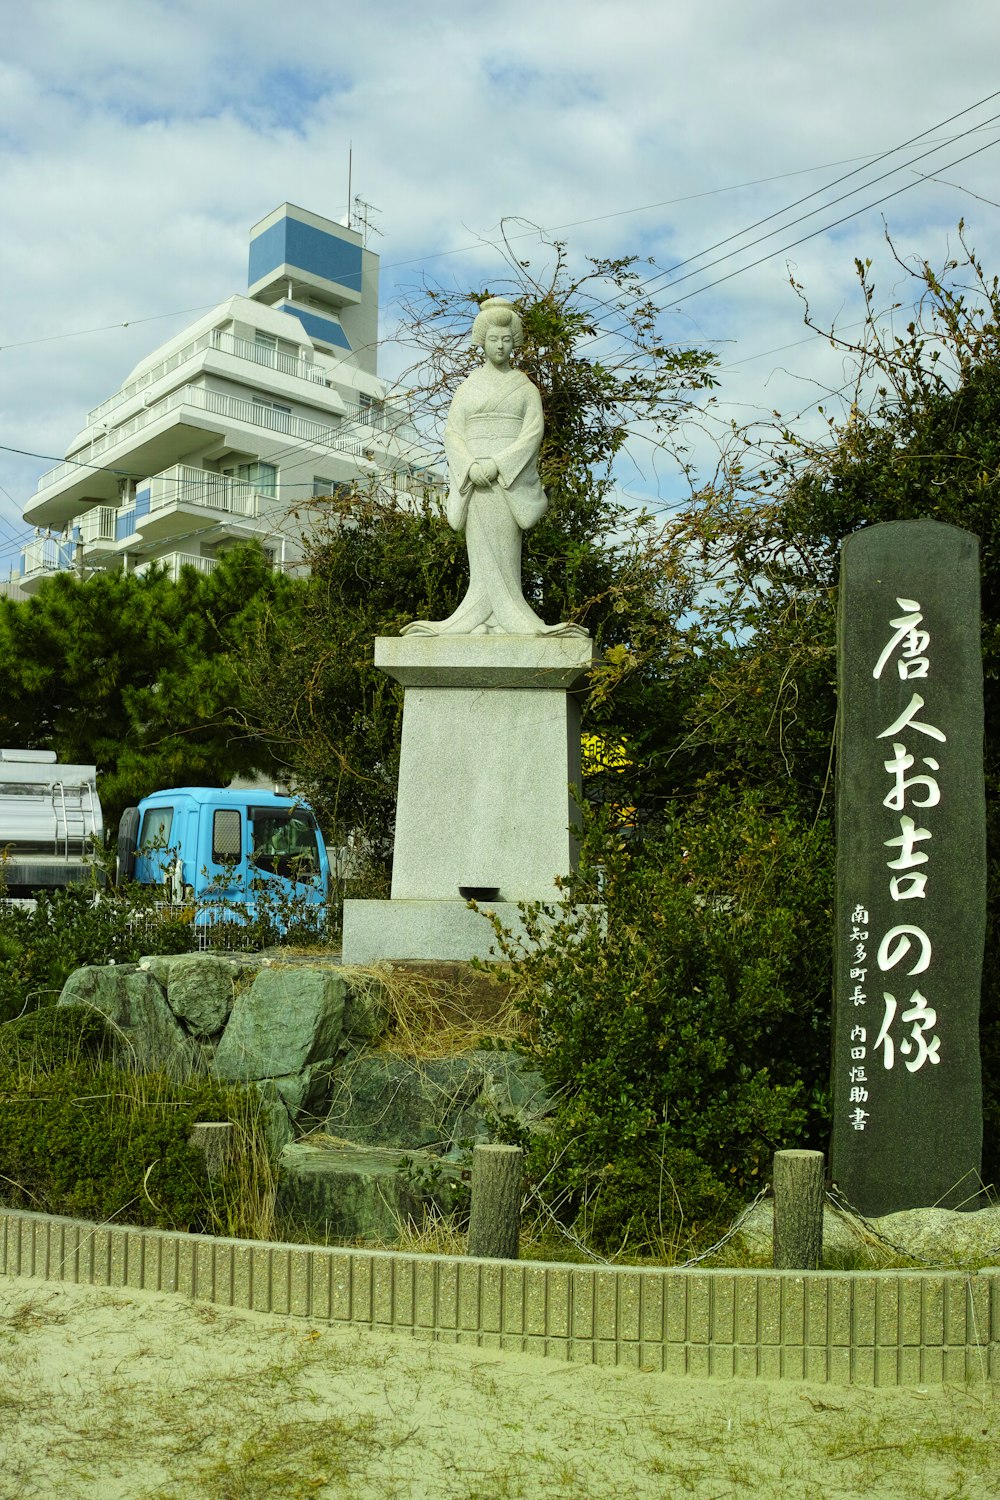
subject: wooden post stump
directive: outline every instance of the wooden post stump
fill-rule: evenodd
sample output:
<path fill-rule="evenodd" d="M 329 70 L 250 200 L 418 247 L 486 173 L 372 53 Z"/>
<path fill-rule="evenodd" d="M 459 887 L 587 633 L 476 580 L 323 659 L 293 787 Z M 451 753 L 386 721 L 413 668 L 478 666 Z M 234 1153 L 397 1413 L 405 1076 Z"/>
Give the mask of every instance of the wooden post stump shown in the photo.
<path fill-rule="evenodd" d="M 209 1179 L 214 1179 L 220 1176 L 228 1163 L 233 1151 L 235 1142 L 233 1125 L 229 1122 L 201 1122 L 193 1125 L 189 1143 L 203 1154 Z"/>
<path fill-rule="evenodd" d="M 773 1240 L 773 1264 L 775 1269 L 817 1269 L 821 1267 L 824 1193 L 824 1157 L 822 1152 L 802 1150 L 776 1151 L 773 1160 L 774 1213 Z"/>
<path fill-rule="evenodd" d="M 475 1257 L 518 1259 L 521 1202 L 523 1187 L 523 1151 L 515 1146 L 487 1144 L 474 1146 L 471 1191 L 471 1211 L 468 1241 L 468 1254 Z"/>

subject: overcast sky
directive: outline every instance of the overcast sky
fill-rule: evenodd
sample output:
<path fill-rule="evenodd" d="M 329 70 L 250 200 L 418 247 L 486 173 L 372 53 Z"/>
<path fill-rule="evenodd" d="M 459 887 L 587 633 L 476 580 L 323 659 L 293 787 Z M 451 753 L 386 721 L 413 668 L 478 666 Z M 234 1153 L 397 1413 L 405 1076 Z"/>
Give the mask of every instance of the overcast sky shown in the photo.
<path fill-rule="evenodd" d="M 887 301 L 910 290 L 883 247 L 884 217 L 901 253 L 941 263 L 953 247 L 959 217 L 991 273 L 1000 264 L 1000 94 L 1000 10 L 995 1 L 851 0 L 824 7 L 774 0 L 420 0 L 295 0 L 0 0 L 0 577 L 28 534 L 19 517 L 40 473 L 63 454 L 88 408 L 112 392 L 137 360 L 229 293 L 245 290 L 248 228 L 284 200 L 336 219 L 346 212 L 348 148 L 353 141 L 353 189 L 374 206 L 382 268 L 382 372 L 395 377 L 406 362 L 392 343 L 401 292 L 425 279 L 464 289 L 500 281 L 500 221 L 520 219 L 568 242 L 571 256 L 648 256 L 665 338 L 714 348 L 721 362 L 720 413 L 726 418 L 809 407 L 842 378 L 840 357 L 807 334 L 788 274 L 805 285 L 819 319 L 849 325 L 860 317 L 853 258 L 872 256 Z M 664 506 L 681 491 L 674 472 L 642 461 L 629 490 Z M 516 243 L 541 275 L 549 253 L 535 233 Z M 734 241 L 727 238 L 784 209 L 785 213 Z M 739 254 L 737 248 L 777 227 L 780 233 Z M 875 158 L 919 135 L 921 141 L 876 163 Z"/>

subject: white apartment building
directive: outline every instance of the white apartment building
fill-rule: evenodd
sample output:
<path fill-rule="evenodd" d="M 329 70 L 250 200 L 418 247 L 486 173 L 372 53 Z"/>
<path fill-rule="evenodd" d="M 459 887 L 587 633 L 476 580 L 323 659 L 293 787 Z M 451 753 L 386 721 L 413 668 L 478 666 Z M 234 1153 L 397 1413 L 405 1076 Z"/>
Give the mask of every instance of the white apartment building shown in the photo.
<path fill-rule="evenodd" d="M 403 401 L 389 398 L 377 375 L 378 260 L 354 230 L 285 203 L 252 228 L 250 240 L 248 292 L 231 297 L 139 362 L 116 392 L 91 410 L 61 463 L 42 475 L 23 517 L 36 533 L 21 551 L 19 590 L 28 594 L 53 572 L 121 568 L 140 572 L 158 562 L 175 577 L 184 563 L 209 572 L 221 550 L 257 538 L 277 565 L 295 563 L 310 501 L 354 481 L 381 477 L 402 494 L 435 484 L 435 477 Z"/>

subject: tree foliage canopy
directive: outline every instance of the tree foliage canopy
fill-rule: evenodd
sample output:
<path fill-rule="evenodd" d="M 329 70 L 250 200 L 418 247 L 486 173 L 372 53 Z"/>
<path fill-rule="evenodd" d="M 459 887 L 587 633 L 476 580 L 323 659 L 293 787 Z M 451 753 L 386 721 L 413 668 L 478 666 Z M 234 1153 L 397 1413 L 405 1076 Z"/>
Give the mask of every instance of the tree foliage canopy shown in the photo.
<path fill-rule="evenodd" d="M 97 764 L 99 791 L 110 826 L 123 808 L 160 787 L 183 784 L 224 785 L 236 775 L 273 766 L 273 757 L 260 739 L 248 734 L 241 713 L 240 651 L 267 609 L 286 609 L 301 585 L 273 573 L 259 547 L 245 547 L 223 555 L 209 576 L 184 567 L 176 584 L 159 569 L 140 576 L 109 570 L 85 579 L 58 573 L 27 600 L 0 599 L 0 742 L 11 747 L 52 749 L 61 761 Z"/>
<path fill-rule="evenodd" d="M 805 830 L 832 815 L 834 729 L 836 717 L 836 615 L 841 541 L 860 528 L 882 522 L 928 517 L 962 527 L 980 539 L 987 813 L 988 906 L 982 1018 L 988 1176 L 1000 1170 L 1000 1092 L 996 1084 L 1000 1057 L 1000 538 L 1000 287 L 963 244 L 963 252 L 938 273 L 925 263 L 903 264 L 913 284 L 913 307 L 899 332 L 879 313 L 868 262 L 856 263 L 867 318 L 859 338 L 848 343 L 827 329 L 854 371 L 842 412 L 828 414 L 825 438 L 808 438 L 788 429 L 778 432 L 762 466 L 746 445 L 736 456 L 736 480 L 707 499 L 693 524 L 719 586 L 702 609 L 700 683 L 690 698 L 683 752 L 697 758 L 697 793 L 705 806 L 734 789 L 751 789 L 774 816 L 796 815 Z M 829 930 L 802 931 L 801 942 L 823 949 L 832 986 L 832 948 Z"/>

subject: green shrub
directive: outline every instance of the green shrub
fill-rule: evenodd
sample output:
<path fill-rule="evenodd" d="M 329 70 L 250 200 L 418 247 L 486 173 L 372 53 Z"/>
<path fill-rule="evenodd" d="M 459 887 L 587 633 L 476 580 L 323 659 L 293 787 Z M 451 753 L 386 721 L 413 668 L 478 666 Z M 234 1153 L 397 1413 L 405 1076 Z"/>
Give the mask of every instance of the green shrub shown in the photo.
<path fill-rule="evenodd" d="M 110 1039 L 81 1010 L 46 1012 L 0 1027 L 0 1200 L 10 1206 L 40 1212 L 178 1230 L 254 1237 L 273 1228 L 273 1168 L 258 1123 L 258 1096 L 206 1078 L 179 1083 L 157 1073 L 140 1074 L 109 1061 L 103 1055 Z M 209 1181 L 203 1155 L 189 1143 L 193 1125 L 201 1121 L 231 1121 L 237 1126 L 238 1152 L 220 1179 Z"/>
<path fill-rule="evenodd" d="M 84 1006 L 50 1007 L 27 1014 L 0 1026 L 0 1075 L 49 1072 L 56 1068 L 84 1061 L 91 1063 L 114 1060 L 118 1053 L 117 1041 L 113 1030 L 100 1012 Z"/>
<path fill-rule="evenodd" d="M 548 1207 L 603 1250 L 666 1251 L 703 1242 L 765 1180 L 775 1148 L 825 1142 L 829 1046 L 829 951 L 800 939 L 828 929 L 833 894 L 830 831 L 803 827 L 747 797 L 715 800 L 709 813 L 680 819 L 655 839 L 630 845 L 620 835 L 595 826 L 586 839 L 580 871 L 564 892 L 578 907 L 557 912 L 555 929 L 536 952 L 515 953 L 539 1063 L 557 1095 L 553 1130 L 532 1142 L 529 1170 Z M 538 908 L 528 910 L 529 926 L 542 934 L 546 915 Z"/>
<path fill-rule="evenodd" d="M 33 911 L 0 899 L 0 1022 L 55 1002 L 71 972 L 83 966 L 136 961 L 143 954 L 187 951 L 193 946 L 194 935 L 190 922 L 160 918 L 152 906 L 157 893 L 133 889 L 124 899 L 112 893 L 96 893 L 91 887 L 77 886 L 40 894 Z"/>

